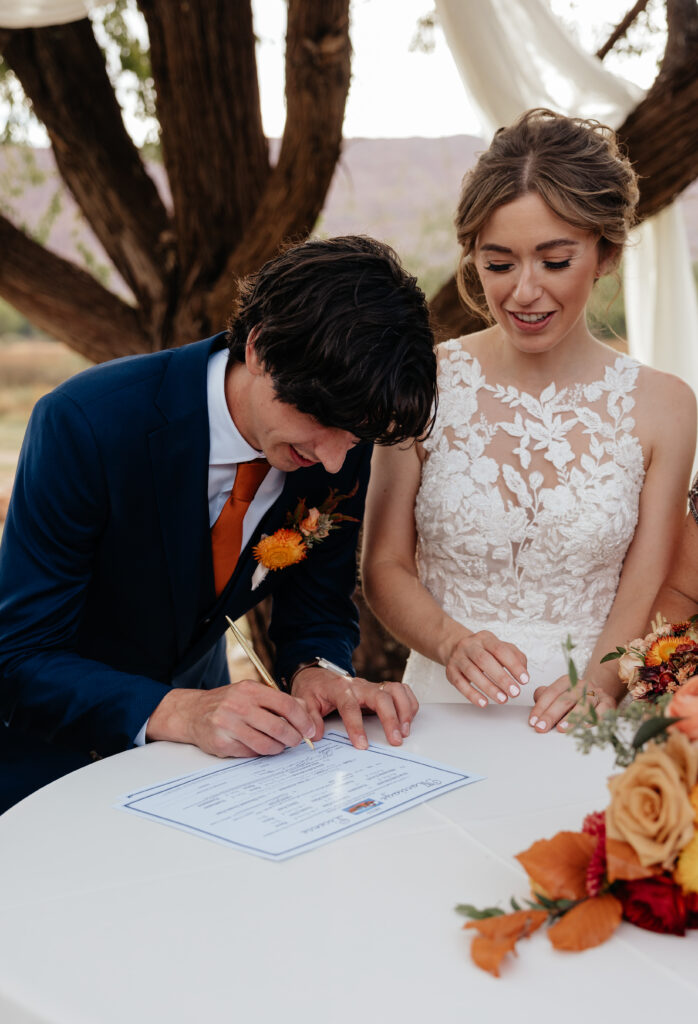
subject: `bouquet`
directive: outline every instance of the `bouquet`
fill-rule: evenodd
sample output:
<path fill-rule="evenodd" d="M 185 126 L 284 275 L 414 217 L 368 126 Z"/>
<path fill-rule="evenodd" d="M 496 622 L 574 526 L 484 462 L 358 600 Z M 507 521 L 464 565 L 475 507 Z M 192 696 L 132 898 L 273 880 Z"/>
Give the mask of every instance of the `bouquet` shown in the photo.
<path fill-rule="evenodd" d="M 623 919 L 648 930 L 679 935 L 698 926 L 698 676 L 685 675 L 693 655 L 698 666 L 698 645 L 691 636 L 694 623 L 662 624 L 647 637 L 615 651 L 629 689 L 641 688 L 636 703 L 599 717 L 593 707 L 579 718 L 571 732 L 581 741 L 583 749 L 610 743 L 616 750 L 616 760 L 625 770 L 609 779 L 610 801 L 605 811 L 587 815 L 579 832 L 561 831 L 548 840 L 539 840 L 517 857 L 529 876 L 532 898 L 511 902 L 511 913 L 494 906 L 480 910 L 469 904 L 455 908 L 471 920 L 463 926 L 476 931 L 470 953 L 476 965 L 498 977 L 502 959 L 515 949 L 517 941 L 547 924 L 547 936 L 556 950 L 580 951 L 600 944 L 610 937 Z"/>
<path fill-rule="evenodd" d="M 619 659 L 618 671 L 619 677 L 626 685 L 629 693 L 634 700 L 653 701 L 664 694 L 676 692 L 687 680 L 698 672 L 698 627 L 696 623 L 697 615 L 688 620 L 677 624 L 668 623 L 660 617 L 653 625 L 653 630 L 643 639 L 635 639 L 625 647 L 620 647 L 603 658 L 602 662 Z"/>

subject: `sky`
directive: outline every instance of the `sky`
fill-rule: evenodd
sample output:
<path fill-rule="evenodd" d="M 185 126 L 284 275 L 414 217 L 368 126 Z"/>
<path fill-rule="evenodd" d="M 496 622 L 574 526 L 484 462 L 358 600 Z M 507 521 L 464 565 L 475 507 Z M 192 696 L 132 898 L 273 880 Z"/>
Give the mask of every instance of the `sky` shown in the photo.
<path fill-rule="evenodd" d="M 481 133 L 478 117 L 466 95 L 441 29 L 435 31 L 433 53 L 410 51 L 419 18 L 435 9 L 432 0 L 352 0 L 351 33 L 353 47 L 352 80 L 344 124 L 344 137 L 375 137 L 444 136 Z M 266 135 L 276 138 L 283 133 L 284 117 L 283 94 L 284 31 L 286 14 L 286 0 L 253 0 L 255 31 L 259 39 L 258 60 L 263 121 Z M 550 0 L 553 10 L 575 25 L 581 46 L 593 53 L 632 5 L 631 0 Z M 652 52 L 646 58 L 629 62 L 607 57 L 604 66 L 647 87 L 657 74 Z"/>
<path fill-rule="evenodd" d="M 344 137 L 382 138 L 424 136 L 483 135 L 476 111 L 469 100 L 440 27 L 433 34 L 433 52 L 425 53 L 412 45 L 420 18 L 434 11 L 434 0 L 351 0 L 352 80 L 345 113 Z M 282 136 L 284 125 L 284 60 L 286 0 L 252 0 L 255 33 L 258 39 L 257 59 L 264 130 L 269 138 Z M 585 50 L 594 53 L 630 7 L 633 0 L 548 0 L 554 12 L 569 26 Z M 627 59 L 613 52 L 604 60 L 604 66 L 647 88 L 656 77 L 656 61 L 663 50 L 663 36 L 659 33 L 651 36 L 649 51 L 642 57 Z M 154 128 L 129 113 L 133 95 L 126 75 L 117 89 L 128 129 L 139 146 Z M 42 126 L 30 125 L 26 133 L 29 143 L 43 147 L 49 143 Z M 146 34 L 140 15 L 134 15 L 133 27 Z M 660 0 L 650 0 L 651 9 L 663 10 Z M 5 113 L 0 105 L 0 120 Z"/>

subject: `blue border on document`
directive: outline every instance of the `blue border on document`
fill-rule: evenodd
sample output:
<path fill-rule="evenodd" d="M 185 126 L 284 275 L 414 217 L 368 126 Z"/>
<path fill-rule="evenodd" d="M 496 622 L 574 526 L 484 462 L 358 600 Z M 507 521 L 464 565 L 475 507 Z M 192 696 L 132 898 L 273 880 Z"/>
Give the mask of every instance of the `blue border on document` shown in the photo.
<path fill-rule="evenodd" d="M 320 840 L 316 838 L 286 849 L 278 853 L 271 853 L 263 848 L 232 840 L 215 832 L 184 824 L 180 821 L 134 806 L 140 800 L 147 800 L 154 793 L 146 792 L 135 800 L 126 802 L 120 805 L 153 820 L 162 822 L 191 833 L 198 834 L 246 852 L 250 852 L 268 859 L 276 861 L 304 851 L 307 847 L 322 844 L 349 831 L 355 831 L 367 826 L 372 818 L 352 819 L 345 825 L 323 835 Z M 452 781 L 446 781 L 430 792 L 426 798 L 414 796 L 394 805 L 386 817 L 398 813 L 412 803 L 417 804 L 438 795 L 444 789 L 452 787 L 455 782 L 480 779 L 471 774 L 454 770 L 427 759 L 421 760 L 412 756 L 406 757 L 397 752 L 370 744 L 369 748 L 374 753 L 389 758 L 434 768 L 453 776 Z M 197 777 L 211 777 L 234 770 L 258 758 L 245 758 L 226 765 L 215 771 L 204 771 L 188 777 L 182 777 L 170 785 L 148 787 L 149 791 L 157 790 L 157 795 L 175 790 L 196 781 Z M 323 740 L 345 746 L 351 746 L 350 740 L 340 734 L 326 734 Z"/>

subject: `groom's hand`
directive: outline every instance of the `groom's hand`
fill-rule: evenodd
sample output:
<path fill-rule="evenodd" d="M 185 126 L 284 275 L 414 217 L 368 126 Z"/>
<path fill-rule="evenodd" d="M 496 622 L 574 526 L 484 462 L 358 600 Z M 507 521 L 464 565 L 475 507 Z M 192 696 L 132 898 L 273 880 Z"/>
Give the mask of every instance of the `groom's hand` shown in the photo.
<path fill-rule="evenodd" d="M 321 738 L 324 730 L 324 717 L 335 710 L 339 712 L 352 745 L 359 749 L 367 749 L 368 742 L 363 723 L 363 708 L 377 715 L 380 720 L 389 744 L 397 746 L 409 735 L 410 725 L 419 707 L 417 700 L 409 686 L 396 682 L 375 683 L 364 679 L 343 677 L 320 667 L 312 666 L 298 672 L 294 678 L 292 692 L 293 696 L 303 701 L 316 728 L 315 738 Z"/>
<path fill-rule="evenodd" d="M 221 757 L 238 757 L 276 754 L 288 747 L 296 746 L 306 737 L 312 739 L 316 732 L 314 722 L 303 704 L 289 695 L 255 680 L 245 680 L 208 690 L 173 688 L 150 715 L 146 730 L 146 739 L 191 743 L 206 752 Z"/>

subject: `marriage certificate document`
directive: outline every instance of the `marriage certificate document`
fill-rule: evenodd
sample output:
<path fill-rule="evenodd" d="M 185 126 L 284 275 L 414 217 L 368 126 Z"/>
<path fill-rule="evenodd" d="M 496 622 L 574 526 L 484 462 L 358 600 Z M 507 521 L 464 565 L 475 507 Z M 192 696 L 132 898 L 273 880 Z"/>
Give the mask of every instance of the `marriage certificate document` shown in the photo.
<path fill-rule="evenodd" d="M 371 743 L 368 750 L 355 750 L 345 735 L 331 731 L 310 750 L 302 744 L 275 756 L 228 760 L 209 769 L 152 786 L 123 797 L 116 806 L 128 811 L 264 858 L 280 861 L 315 848 L 456 788 L 477 781 L 482 778 L 406 752 L 403 748 L 391 748 Z"/>

